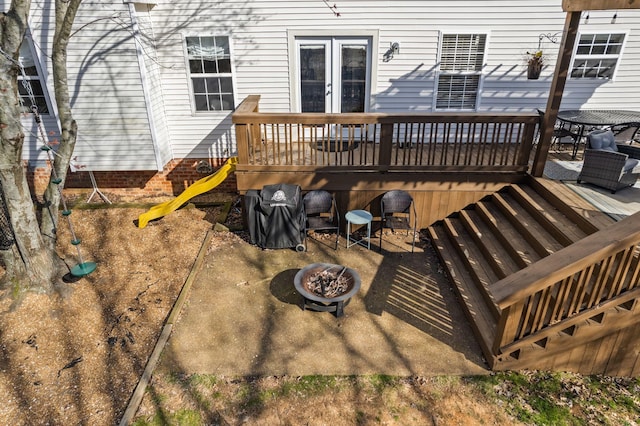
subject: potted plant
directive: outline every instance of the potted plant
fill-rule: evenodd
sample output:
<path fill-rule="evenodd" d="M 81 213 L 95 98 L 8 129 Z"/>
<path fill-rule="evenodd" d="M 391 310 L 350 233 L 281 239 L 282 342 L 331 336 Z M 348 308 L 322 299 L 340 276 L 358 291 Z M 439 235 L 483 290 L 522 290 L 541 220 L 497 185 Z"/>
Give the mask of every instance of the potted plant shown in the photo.
<path fill-rule="evenodd" d="M 538 79 L 540 75 L 543 66 L 544 66 L 546 58 L 541 50 L 539 50 L 532 52 L 527 52 L 527 79 Z"/>

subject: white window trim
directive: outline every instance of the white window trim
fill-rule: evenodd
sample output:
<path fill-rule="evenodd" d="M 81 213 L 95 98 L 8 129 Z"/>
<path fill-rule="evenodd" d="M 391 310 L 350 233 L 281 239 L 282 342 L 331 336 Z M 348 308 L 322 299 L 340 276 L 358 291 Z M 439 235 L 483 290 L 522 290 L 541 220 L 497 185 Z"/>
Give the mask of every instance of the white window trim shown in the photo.
<path fill-rule="evenodd" d="M 485 73 L 485 66 L 487 62 L 491 34 L 490 31 L 482 29 L 466 29 L 462 31 L 455 29 L 440 29 L 438 36 L 438 42 L 436 66 L 437 67 L 435 75 L 434 84 L 432 104 L 432 111 L 450 111 L 471 112 L 475 112 L 479 110 L 481 105 L 482 96 Z M 483 54 L 483 63 L 480 72 L 459 72 L 458 75 L 479 75 L 478 89 L 476 99 L 476 104 L 474 109 L 436 108 L 437 101 L 439 77 L 441 72 L 440 67 L 441 61 L 443 36 L 446 34 L 456 34 L 460 35 L 481 34 L 487 35 L 486 36 L 485 48 Z M 452 75 L 454 73 L 447 73 Z"/>
<path fill-rule="evenodd" d="M 237 74 L 235 64 L 235 58 L 233 42 L 233 36 L 229 33 L 206 32 L 198 33 L 189 33 L 181 33 L 182 41 L 182 46 L 185 64 L 186 83 L 188 88 L 189 98 L 192 116 L 196 116 L 205 115 L 209 116 L 218 114 L 226 116 L 231 112 L 236 109 L 239 104 L 237 85 Z M 195 97 L 191 80 L 191 75 L 189 63 L 189 58 L 186 41 L 187 37 L 222 37 L 224 36 L 228 37 L 229 43 L 231 70 L 232 86 L 234 101 L 234 105 L 233 110 L 211 111 L 197 111 L 195 103 Z"/>
<path fill-rule="evenodd" d="M 44 68 L 41 64 L 40 57 L 32 39 L 30 31 L 28 31 L 24 38 L 24 42 L 26 42 L 32 56 L 36 70 L 38 76 L 27 76 L 27 81 L 35 80 L 40 83 L 48 112 L 45 113 L 39 112 L 42 116 L 53 116 L 57 117 L 57 109 L 53 99 L 54 99 L 49 92 L 48 78 Z M 18 84 L 22 85 L 23 76 L 21 72 L 18 76 Z M 30 105 L 30 99 L 28 101 Z"/>
<path fill-rule="evenodd" d="M 371 59 L 368 86 L 370 91 L 367 95 L 368 105 L 365 105 L 365 111 L 370 111 L 374 102 L 374 95 L 377 85 L 377 74 L 379 42 L 379 32 L 377 29 L 345 30 L 309 30 L 295 29 L 293 30 L 287 30 L 288 46 L 290 93 L 290 111 L 301 111 L 298 89 L 299 85 L 298 76 L 299 65 L 297 56 L 297 39 L 308 37 L 358 37 L 371 39 Z"/>
<path fill-rule="evenodd" d="M 568 74 L 568 78 L 575 81 L 611 81 L 611 82 L 615 81 L 622 58 L 624 54 L 625 47 L 629 38 L 629 29 L 625 30 L 605 30 L 583 31 L 579 32 L 576 38 L 576 42 L 574 48 Z M 624 34 L 624 40 L 619 54 L 617 54 L 617 59 L 614 71 L 610 79 L 592 77 L 594 78 L 582 77 L 577 78 L 571 76 L 576 59 L 582 58 L 588 58 L 592 59 L 601 58 L 610 58 L 615 55 L 577 55 L 577 51 L 580 39 L 583 34 L 595 35 L 602 34 Z"/>

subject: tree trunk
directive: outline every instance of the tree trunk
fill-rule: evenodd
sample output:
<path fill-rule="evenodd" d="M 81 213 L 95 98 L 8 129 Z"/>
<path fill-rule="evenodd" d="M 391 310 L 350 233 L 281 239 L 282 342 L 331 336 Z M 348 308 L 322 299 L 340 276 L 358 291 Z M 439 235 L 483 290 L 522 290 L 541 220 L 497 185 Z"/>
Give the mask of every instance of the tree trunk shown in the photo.
<path fill-rule="evenodd" d="M 20 45 L 25 35 L 30 4 L 29 0 L 13 0 L 9 11 L 0 17 L 0 100 L 0 178 L 8 212 L 11 231 L 14 235 L 15 243 L 9 249 L 0 251 L 6 271 L 3 281 L 10 284 L 14 289 L 20 292 L 26 290 L 51 291 L 56 272 L 53 251 L 49 250 L 40 231 L 35 208 L 29 189 L 26 177 L 26 171 L 22 163 L 22 151 L 24 136 L 20 120 L 21 112 L 20 100 L 17 89 L 18 55 Z"/>
<path fill-rule="evenodd" d="M 59 206 L 61 201 L 60 190 L 64 187 L 71 157 L 75 147 L 77 136 L 77 124 L 72 115 L 69 92 L 67 69 L 67 49 L 71 35 L 72 26 L 79 7 L 82 0 L 56 0 L 55 12 L 56 18 L 52 57 L 52 64 L 55 94 L 61 128 L 61 140 L 54 160 L 52 176 L 63 180 L 59 185 L 49 184 L 44 195 L 45 203 L 49 210 L 48 215 L 43 215 L 41 229 L 44 234 L 56 229 Z M 55 249 L 55 240 L 52 240 L 50 249 Z"/>

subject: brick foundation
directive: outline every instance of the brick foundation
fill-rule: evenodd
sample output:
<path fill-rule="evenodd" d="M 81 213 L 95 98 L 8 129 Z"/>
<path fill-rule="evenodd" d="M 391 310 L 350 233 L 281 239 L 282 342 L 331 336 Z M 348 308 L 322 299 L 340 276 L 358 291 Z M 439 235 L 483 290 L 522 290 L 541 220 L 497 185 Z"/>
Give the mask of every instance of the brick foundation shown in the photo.
<path fill-rule="evenodd" d="M 153 196 L 176 196 L 193 183 L 217 171 L 227 159 L 207 159 L 191 159 L 173 160 L 166 165 L 162 172 L 152 171 L 125 171 L 93 172 L 98 187 L 103 193 L 131 199 Z M 85 171 L 67 172 L 64 192 L 76 193 L 89 192 L 93 190 L 89 173 Z M 27 174 L 32 190 L 39 196 L 49 182 L 50 172 L 49 166 L 39 168 L 29 168 Z M 236 193 L 237 189 L 235 175 L 231 175 L 211 191 L 223 193 Z"/>

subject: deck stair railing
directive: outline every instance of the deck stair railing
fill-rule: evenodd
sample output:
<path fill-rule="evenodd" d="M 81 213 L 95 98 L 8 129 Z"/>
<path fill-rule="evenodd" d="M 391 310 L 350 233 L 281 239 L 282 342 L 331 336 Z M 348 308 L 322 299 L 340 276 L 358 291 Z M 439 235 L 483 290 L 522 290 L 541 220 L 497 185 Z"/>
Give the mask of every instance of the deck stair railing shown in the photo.
<path fill-rule="evenodd" d="M 497 362 L 512 367 L 527 363 L 523 357 L 537 356 L 530 348 L 549 348 L 557 351 L 569 349 L 571 345 L 583 344 L 590 339 L 598 337 L 593 327 L 581 337 L 581 329 L 588 330 L 587 325 L 595 323 L 608 326 L 596 328 L 603 333 L 611 333 L 614 328 L 620 329 L 629 325 L 628 320 L 636 315 L 627 315 L 627 321 L 614 317 L 620 313 L 636 309 L 640 295 L 640 212 L 620 221 L 542 259 L 526 268 L 504 278 L 491 286 L 491 293 L 500 310 L 493 352 L 497 357 Z"/>
<path fill-rule="evenodd" d="M 258 113 L 259 95 L 246 98 L 233 114 L 238 148 L 239 170 L 258 171 L 268 169 L 272 172 L 297 170 L 312 172 L 320 169 L 385 172 L 394 170 L 406 172 L 448 171 L 525 173 L 529 166 L 529 159 L 539 118 L 537 114 L 487 113 L 432 113 L 398 114 L 376 113 L 325 114 L 317 113 Z"/>

